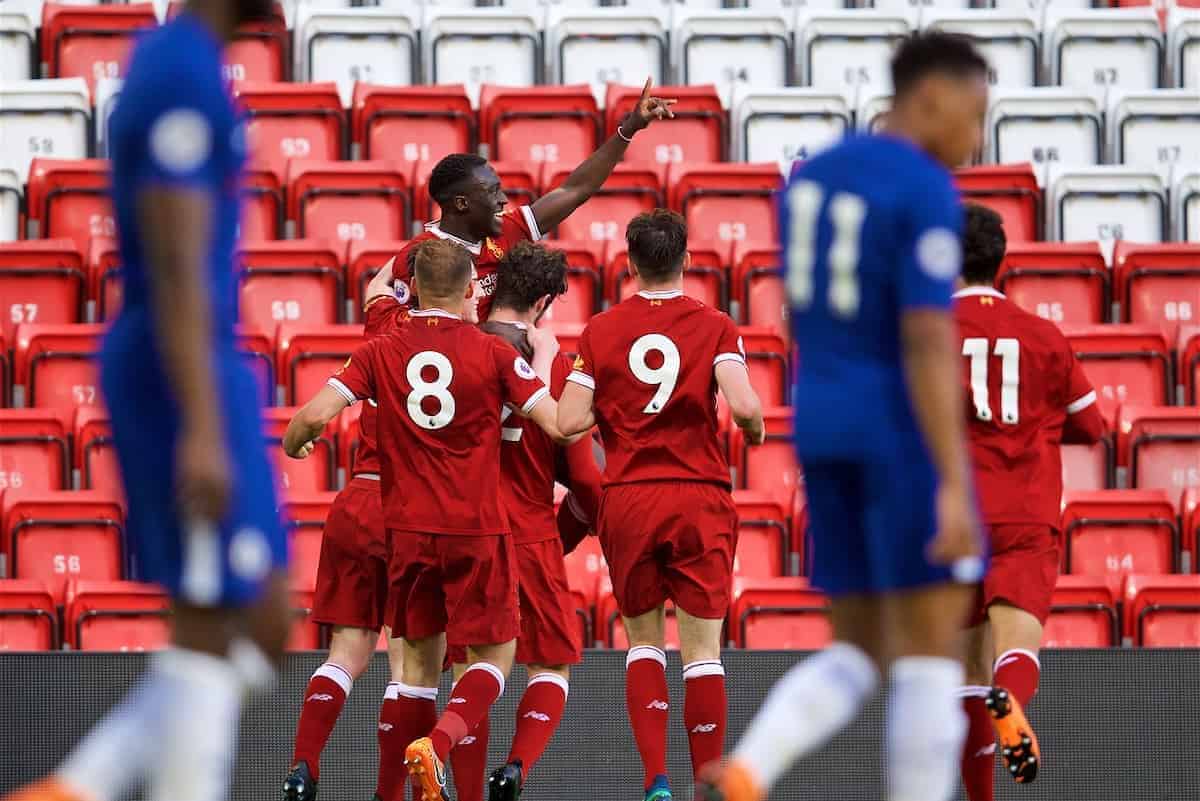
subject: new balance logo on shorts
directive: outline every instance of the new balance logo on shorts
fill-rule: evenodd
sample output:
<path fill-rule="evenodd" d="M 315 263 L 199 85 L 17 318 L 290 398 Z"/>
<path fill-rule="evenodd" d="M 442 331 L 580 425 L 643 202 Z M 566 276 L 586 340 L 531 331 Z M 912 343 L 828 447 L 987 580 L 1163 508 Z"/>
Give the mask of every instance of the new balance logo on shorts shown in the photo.
<path fill-rule="evenodd" d="M 543 722 L 549 722 L 551 719 L 549 715 L 536 711 L 529 711 L 522 717 L 527 718 L 531 718 Z"/>
<path fill-rule="evenodd" d="M 666 701 L 658 700 L 654 700 L 647 704 L 646 709 L 652 709 L 662 711 L 666 711 L 669 709 L 669 705 Z"/>
<path fill-rule="evenodd" d="M 691 733 L 711 733 L 716 730 L 718 724 L 712 723 L 702 723 L 691 729 Z"/>
<path fill-rule="evenodd" d="M 332 701 L 334 697 L 329 694 L 318 693 L 314 693 L 307 698 L 306 701 Z"/>

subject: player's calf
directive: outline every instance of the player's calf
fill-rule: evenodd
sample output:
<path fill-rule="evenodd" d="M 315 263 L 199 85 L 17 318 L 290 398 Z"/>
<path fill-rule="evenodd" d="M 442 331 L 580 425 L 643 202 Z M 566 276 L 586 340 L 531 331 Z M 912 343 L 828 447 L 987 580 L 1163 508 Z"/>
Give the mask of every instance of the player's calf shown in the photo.
<path fill-rule="evenodd" d="M 722 754 L 727 722 L 727 703 L 724 669 L 720 659 L 720 640 L 725 620 L 696 617 L 678 607 L 677 616 L 679 627 L 685 692 L 684 709 L 684 723 L 687 731 L 694 779 L 698 778 L 702 767 L 719 760 Z"/>
<path fill-rule="evenodd" d="M 491 774 L 488 780 L 488 801 L 516 801 L 529 774 L 546 749 L 562 718 L 568 695 L 569 668 L 565 665 L 552 667 L 537 665 L 528 665 L 530 678 L 517 711 L 516 729 L 506 763 Z"/>

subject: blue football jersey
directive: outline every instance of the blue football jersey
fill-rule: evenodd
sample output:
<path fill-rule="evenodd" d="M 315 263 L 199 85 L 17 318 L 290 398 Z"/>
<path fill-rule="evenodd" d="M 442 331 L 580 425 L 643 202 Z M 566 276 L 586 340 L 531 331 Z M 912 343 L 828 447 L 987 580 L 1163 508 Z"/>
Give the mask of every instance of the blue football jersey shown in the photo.
<path fill-rule="evenodd" d="M 948 309 L 961 262 L 962 209 L 950 172 L 907 141 L 888 135 L 855 136 L 795 168 L 780 203 L 784 264 L 792 330 L 799 354 L 794 393 L 796 443 L 803 459 L 864 459 L 891 442 L 906 445 L 919 436 L 905 381 L 900 342 L 900 319 L 905 310 L 922 307 Z"/>

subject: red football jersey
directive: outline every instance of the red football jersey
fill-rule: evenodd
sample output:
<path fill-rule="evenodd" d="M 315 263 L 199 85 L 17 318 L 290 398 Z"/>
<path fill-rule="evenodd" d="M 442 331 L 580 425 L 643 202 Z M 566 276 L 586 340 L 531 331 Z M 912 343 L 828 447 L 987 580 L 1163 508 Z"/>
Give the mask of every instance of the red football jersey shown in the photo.
<path fill-rule="evenodd" d="M 351 475 L 373 474 L 378 475 L 381 469 L 376 442 L 377 418 L 377 402 L 369 398 L 359 418 L 359 445 L 355 455 Z M 365 312 L 364 333 L 369 338 L 387 334 L 408 322 L 408 309 L 403 307 L 396 299 L 386 296 L 380 296 L 367 307 Z"/>
<path fill-rule="evenodd" d="M 527 413 L 549 390 L 511 345 L 443 311 L 432 309 L 411 312 L 409 325 L 360 346 L 328 383 L 350 401 L 373 398 L 379 402 L 378 430 L 385 523 L 390 530 L 430 534 L 501 534 L 511 530 L 499 500 L 501 409 L 507 403 Z"/>
<path fill-rule="evenodd" d="M 956 293 L 955 310 L 963 357 L 963 380 L 966 391 L 968 428 L 977 490 L 985 523 L 1026 523 L 1059 526 L 1062 487 L 1061 441 L 1066 418 L 1095 404 L 1096 394 L 1066 339 L 1054 324 L 1023 310 L 992 288 L 972 287 Z"/>
<path fill-rule="evenodd" d="M 643 481 L 692 480 L 731 485 L 729 466 L 718 438 L 715 365 L 729 359 L 745 365 L 744 351 L 735 324 L 727 315 L 677 291 L 640 292 L 591 319 L 580 338 L 578 356 L 568 380 L 594 390 L 594 410 L 606 453 L 605 485 Z"/>
<path fill-rule="evenodd" d="M 489 237 L 480 242 L 470 242 L 441 230 L 437 221 L 426 224 L 425 231 L 412 239 L 400 252 L 393 273 L 405 283 L 400 289 L 400 295 L 404 297 L 410 280 L 409 258 L 412 251 L 419 243 L 435 238 L 450 240 L 464 247 L 473 254 L 478 282 L 478 320 L 488 320 L 492 296 L 495 290 L 498 264 L 512 246 L 521 241 L 539 241 L 542 236 L 532 209 L 527 205 L 506 211 L 502 216 L 502 233 L 497 237 Z"/>

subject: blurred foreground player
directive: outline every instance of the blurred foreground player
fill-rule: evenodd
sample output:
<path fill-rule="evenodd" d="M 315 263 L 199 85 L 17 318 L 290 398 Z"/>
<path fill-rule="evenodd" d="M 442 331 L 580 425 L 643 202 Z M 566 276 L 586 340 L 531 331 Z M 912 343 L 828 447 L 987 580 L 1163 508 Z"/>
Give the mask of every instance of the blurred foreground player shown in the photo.
<path fill-rule="evenodd" d="M 392 681 L 388 684 L 377 730 L 382 754 L 393 727 L 388 725 L 389 700 L 397 695 L 402 682 L 403 646 L 386 625 L 390 549 L 382 511 L 379 458 L 376 441 L 377 407 L 369 401 L 359 419 L 360 435 L 350 482 L 336 495 L 324 527 L 313 603 L 312 622 L 331 626 L 329 656 L 317 669 L 305 688 L 290 771 L 283 784 L 283 801 L 316 801 L 320 757 L 355 682 L 368 667 L 383 628 L 389 637 L 388 652 Z M 390 270 L 390 262 L 367 287 L 363 307 L 365 337 L 381 336 L 408 322 L 409 317 L 392 293 L 385 276 Z M 390 788 L 403 782 L 403 768 L 381 764 L 378 794 L 390 799 Z"/>
<path fill-rule="evenodd" d="M 540 241 L 597 192 L 624 157 L 627 148 L 635 135 L 654 121 L 674 117 L 670 107 L 677 101 L 651 96 L 651 80 L 647 79 L 637 106 L 622 119 L 616 132 L 568 175 L 563 184 L 530 204 L 506 211 L 508 200 L 498 175 L 485 159 L 473 154 L 451 154 L 442 159 L 431 172 L 428 187 L 429 195 L 440 207 L 441 217 L 431 223 L 401 251 L 394 276 L 406 282 L 411 273 L 410 253 L 420 242 L 435 238 L 453 242 L 467 249 L 474 259 L 479 278 L 479 320 L 487 320 L 497 279 L 496 268 L 508 250 L 519 241 Z M 401 295 L 407 294 L 408 287 L 403 282 L 397 286 Z"/>
<path fill-rule="evenodd" d="M 501 693 L 512 664 L 519 627 L 518 596 L 514 547 L 500 499 L 501 412 L 507 403 L 558 439 L 557 407 L 540 376 L 548 376 L 558 347 L 552 336 L 535 336 L 533 367 L 508 344 L 461 319 L 474 292 L 470 254 L 451 242 L 423 242 L 413 257 L 420 306 L 403 329 L 362 345 L 319 393 L 294 416 L 284 437 L 284 449 L 294 457 L 307 457 L 325 425 L 352 401 L 373 398 L 379 403 L 378 431 L 385 521 L 392 543 L 393 632 L 405 639 L 404 684 L 414 690 L 406 717 L 413 728 L 405 760 L 424 801 L 445 798 L 445 761 L 454 745 L 467 736 Z M 428 729 L 447 643 L 466 646 L 471 665 L 454 687 L 443 715 Z"/>
<path fill-rule="evenodd" d="M 952 796 L 966 723 L 957 697 L 964 673 L 958 650 L 959 633 L 983 565 L 970 485 L 957 340 L 950 302 L 961 261 L 962 210 L 948 168 L 965 163 L 979 145 L 987 102 L 987 64 L 967 39 L 935 33 L 915 35 L 901 44 L 891 63 L 895 97 L 887 134 L 851 138 L 802 164 L 792 175 L 780 208 L 794 338 L 800 353 L 794 399 L 796 448 L 804 469 L 813 543 L 813 583 L 830 595 L 834 643 L 796 666 L 776 684 L 727 766 L 699 789 L 697 798 L 749 801 L 762 798 L 795 759 L 815 751 L 853 720 L 880 683 L 881 671 L 891 672 L 886 731 L 888 801 L 944 801 Z"/>
<path fill-rule="evenodd" d="M 148 795 L 156 800 L 217 801 L 226 797 L 243 697 L 248 688 L 271 683 L 289 629 L 284 532 L 278 518 L 273 468 L 263 448 L 256 381 L 236 348 L 233 252 L 241 207 L 239 177 L 245 154 L 245 133 L 221 76 L 221 50 L 240 23 L 270 14 L 269 1 L 193 0 L 178 18 L 145 35 L 135 49 L 121 96 L 111 119 L 113 201 L 119 232 L 126 300 L 101 350 L 101 380 L 129 506 L 128 537 L 142 579 L 163 584 L 175 600 L 171 648 L 154 655 L 140 685 L 91 732 L 50 781 L 13 798 L 117 800 L 142 781 L 148 781 Z"/>
<path fill-rule="evenodd" d="M 669 702 L 664 649 L 665 601 L 673 600 L 678 620 L 685 688 L 684 716 L 694 772 L 722 755 L 727 716 L 724 670 L 720 660 L 721 635 L 730 600 L 737 525 L 728 464 L 720 443 L 716 401 L 718 387 L 727 400 L 733 418 L 751 444 L 761 444 L 764 434 L 761 404 L 752 388 L 737 327 L 727 315 L 682 294 L 682 280 L 688 263 L 686 223 L 679 214 L 661 209 L 633 218 L 626 230 L 630 267 L 640 291 L 590 321 L 580 338 L 579 352 L 559 406 L 559 424 L 565 434 L 588 431 L 598 422 L 607 457 L 597 529 L 629 641 L 626 683 L 627 711 L 643 764 L 645 801 L 666 801 L 672 797 L 665 769 Z"/>
<path fill-rule="evenodd" d="M 1058 572 L 1059 556 L 1057 535 L 1062 489 L 1061 443 L 1096 443 L 1106 428 L 1096 404 L 1096 394 L 1066 338 L 1053 323 L 1022 310 L 992 287 L 1005 253 L 1006 239 L 1000 215 L 981 206 L 967 205 L 961 290 L 954 297 L 963 361 L 962 372 L 972 459 L 983 521 L 988 529 L 991 557 L 967 634 L 967 685 L 962 691 L 969 728 L 962 755 L 962 776 L 970 801 L 993 801 L 994 766 L 997 738 L 1007 771 L 1019 784 L 1034 780 L 1040 759 L 1038 742 L 1022 711 L 1036 692 L 1040 669 L 1037 655 Z"/>

